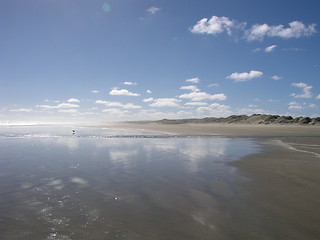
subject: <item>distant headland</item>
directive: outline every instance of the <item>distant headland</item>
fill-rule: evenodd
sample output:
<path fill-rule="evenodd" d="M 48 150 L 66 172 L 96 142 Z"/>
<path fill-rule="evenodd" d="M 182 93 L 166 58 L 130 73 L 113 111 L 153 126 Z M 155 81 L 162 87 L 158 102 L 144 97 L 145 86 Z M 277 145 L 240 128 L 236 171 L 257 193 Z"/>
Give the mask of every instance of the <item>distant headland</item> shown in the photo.
<path fill-rule="evenodd" d="M 193 118 L 195 119 L 165 119 L 153 121 L 130 121 L 130 123 L 148 123 L 171 124 L 176 124 L 197 123 L 204 124 L 209 123 L 232 124 L 276 124 L 285 125 L 289 124 L 306 125 L 320 125 L 320 117 L 311 118 L 309 117 L 298 117 L 294 118 L 290 116 L 270 115 L 264 114 L 254 114 L 250 116 L 244 115 L 233 115 L 226 117 L 208 117 L 199 119 Z"/>

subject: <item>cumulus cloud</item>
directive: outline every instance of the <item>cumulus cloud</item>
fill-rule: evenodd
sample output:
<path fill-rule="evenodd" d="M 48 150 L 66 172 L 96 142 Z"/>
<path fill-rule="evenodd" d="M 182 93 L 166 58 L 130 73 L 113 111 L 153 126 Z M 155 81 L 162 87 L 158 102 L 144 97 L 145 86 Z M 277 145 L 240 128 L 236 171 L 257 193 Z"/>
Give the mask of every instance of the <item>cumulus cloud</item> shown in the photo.
<path fill-rule="evenodd" d="M 187 106 L 205 106 L 209 104 L 205 102 L 204 102 L 188 102 L 184 104 Z"/>
<path fill-rule="evenodd" d="M 125 85 L 137 85 L 137 83 L 135 82 L 126 81 L 122 83 Z"/>
<path fill-rule="evenodd" d="M 152 14 L 154 14 L 160 11 L 161 9 L 162 8 L 154 7 L 155 6 L 148 8 L 147 11 L 148 12 Z"/>
<path fill-rule="evenodd" d="M 273 45 L 269 46 L 265 48 L 265 52 L 269 53 L 274 51 L 277 46 L 278 45 Z"/>
<path fill-rule="evenodd" d="M 245 72 L 241 73 L 235 72 L 225 78 L 232 79 L 236 82 L 245 82 L 251 80 L 255 78 L 260 78 L 263 74 L 263 72 L 254 70 L 249 71 L 251 72 Z"/>
<path fill-rule="evenodd" d="M 91 92 L 96 94 L 97 93 L 101 92 L 97 90 L 92 90 Z"/>
<path fill-rule="evenodd" d="M 306 25 L 302 22 L 298 21 L 293 21 L 288 24 L 288 28 L 283 25 L 254 24 L 248 30 L 246 27 L 247 24 L 244 22 L 240 22 L 224 17 L 213 16 L 210 18 L 204 18 L 198 21 L 194 26 L 190 28 L 190 31 L 195 34 L 202 34 L 217 35 L 226 32 L 230 36 L 237 30 L 244 33 L 244 37 L 243 38 L 249 41 L 259 40 L 261 41 L 268 37 L 277 37 L 285 39 L 294 38 L 298 38 L 310 36 L 317 32 L 315 24 Z"/>
<path fill-rule="evenodd" d="M 67 102 L 72 103 L 79 103 L 80 101 L 80 100 L 73 98 L 71 98 L 67 100 Z"/>
<path fill-rule="evenodd" d="M 228 116 L 231 114 L 230 106 L 225 105 L 217 103 L 214 103 L 206 107 L 198 107 L 196 111 L 201 114 L 203 115 L 205 114 L 209 116 L 219 117 L 223 117 Z"/>
<path fill-rule="evenodd" d="M 136 105 L 132 103 L 126 103 L 128 104 L 124 104 L 123 107 L 125 109 L 141 109 L 142 107 L 138 105 Z"/>
<path fill-rule="evenodd" d="M 198 21 L 190 30 L 192 33 L 201 34 L 206 34 L 217 35 L 222 33 L 225 32 L 229 35 L 233 34 L 232 33 L 232 30 L 236 25 L 234 21 L 229 19 L 228 17 L 224 17 L 212 16 L 210 19 L 206 18 L 204 18 Z"/>
<path fill-rule="evenodd" d="M 154 100 L 154 98 L 147 98 L 142 100 L 144 101 L 142 102 L 153 102 Z"/>
<path fill-rule="evenodd" d="M 174 98 L 161 98 L 157 99 L 154 99 L 154 102 L 150 104 L 149 105 L 149 106 L 154 107 L 178 107 L 179 105 L 179 100 L 178 100 Z"/>
<path fill-rule="evenodd" d="M 198 78 L 189 78 L 191 79 L 186 79 L 186 82 L 197 83 L 201 82 L 200 81 L 200 79 Z"/>
<path fill-rule="evenodd" d="M 280 76 L 275 75 L 271 77 L 271 79 L 275 80 L 278 81 L 276 80 L 281 80 L 283 78 Z"/>
<path fill-rule="evenodd" d="M 151 94 L 152 92 L 152 91 L 148 89 L 146 92 L 146 93 Z"/>
<path fill-rule="evenodd" d="M 134 103 L 128 103 L 124 104 L 119 102 L 112 102 L 100 100 L 98 100 L 94 103 L 98 104 L 102 104 L 106 106 L 107 107 L 118 107 L 126 109 L 140 109 L 141 107 L 141 106 L 133 104 Z"/>
<path fill-rule="evenodd" d="M 101 104 L 102 104 L 108 107 L 122 107 L 123 105 L 122 103 L 118 102 L 112 102 L 100 100 L 98 100 L 94 103 Z"/>
<path fill-rule="evenodd" d="M 78 113 L 78 110 L 76 109 L 62 109 L 57 112 L 66 113 Z"/>
<path fill-rule="evenodd" d="M 226 100 L 227 98 L 224 94 L 220 93 L 221 94 L 209 94 L 205 92 L 190 92 L 192 93 L 183 94 L 179 96 L 179 98 L 188 99 L 190 99 L 191 101 L 195 101 L 212 100 Z"/>
<path fill-rule="evenodd" d="M 320 94 L 315 98 L 319 100 L 320 98 Z"/>
<path fill-rule="evenodd" d="M 190 86 L 183 86 L 179 88 L 182 90 L 189 90 L 195 92 L 200 91 L 197 87 L 193 85 L 188 85 Z"/>
<path fill-rule="evenodd" d="M 317 32 L 315 25 L 316 24 L 311 24 L 307 26 L 303 23 L 299 21 L 295 21 L 288 23 L 289 27 L 286 28 L 282 25 L 271 26 L 267 24 L 256 24 L 251 27 L 251 29 L 247 30 L 245 34 L 245 39 L 249 40 L 250 41 L 258 40 L 262 40 L 266 37 L 278 37 L 286 39 L 293 38 L 298 38 L 308 36 L 310 36 Z"/>
<path fill-rule="evenodd" d="M 72 108 L 79 108 L 80 106 L 76 104 L 66 103 L 62 103 L 60 104 L 55 106 L 49 105 L 36 105 L 36 107 L 46 109 L 57 109 Z"/>
<path fill-rule="evenodd" d="M 289 103 L 289 109 L 294 110 L 302 110 L 303 108 L 304 107 L 300 104 L 294 101 L 293 101 Z"/>
<path fill-rule="evenodd" d="M 13 112 L 33 112 L 33 110 L 29 108 L 21 108 L 19 109 L 11 109 L 8 111 Z"/>
<path fill-rule="evenodd" d="M 294 93 L 290 95 L 296 98 L 312 98 L 313 94 L 312 96 L 311 90 L 313 87 L 309 85 L 308 85 L 305 83 L 299 82 L 301 83 L 292 83 L 292 86 L 299 88 L 303 91 L 302 92 L 301 94 L 298 94 Z"/>
<path fill-rule="evenodd" d="M 110 91 L 109 94 L 110 95 L 116 95 L 120 96 L 118 95 L 127 96 L 140 96 L 140 94 L 136 93 L 129 92 L 128 90 L 124 89 L 114 89 Z"/>
<path fill-rule="evenodd" d="M 102 112 L 107 114 L 113 117 L 120 117 L 124 116 L 124 114 L 128 113 L 128 111 L 120 109 L 112 108 L 108 109 L 106 109 L 102 110 Z"/>

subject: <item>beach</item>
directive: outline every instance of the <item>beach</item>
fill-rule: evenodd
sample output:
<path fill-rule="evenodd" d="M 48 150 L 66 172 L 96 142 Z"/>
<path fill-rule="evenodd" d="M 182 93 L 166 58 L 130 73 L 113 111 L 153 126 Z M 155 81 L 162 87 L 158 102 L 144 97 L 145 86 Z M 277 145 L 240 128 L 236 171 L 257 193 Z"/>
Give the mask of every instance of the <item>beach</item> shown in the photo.
<path fill-rule="evenodd" d="M 320 235 L 318 224 L 320 220 L 320 179 L 319 172 L 320 168 L 318 126 L 211 125 L 193 124 L 163 125 L 153 124 L 118 124 L 106 126 L 73 128 L 67 127 L 15 127 L 3 128 L 0 139 L 0 195 L 0 237 L 5 240 L 20 239 L 155 239 L 163 240 L 208 239 L 224 240 L 235 239 L 291 239 L 318 239 Z"/>
<path fill-rule="evenodd" d="M 180 124 L 165 124 L 152 122 L 150 123 L 138 123 L 140 122 L 132 123 L 117 123 L 110 125 L 104 126 L 106 127 L 136 131 L 159 133 L 173 134 L 182 135 L 205 136 L 220 136 L 243 137 L 283 137 L 281 136 L 290 137 L 320 137 L 320 126 L 314 126 L 310 125 L 306 126 L 298 125 L 281 125 L 271 124 L 269 125 L 261 124 L 209 124 L 211 123 L 205 124 L 192 123 Z"/>
<path fill-rule="evenodd" d="M 148 131 L 187 135 L 223 136 L 242 137 L 253 137 L 263 145 L 263 151 L 243 158 L 239 161 L 235 161 L 229 164 L 237 168 L 241 175 L 245 177 L 244 181 L 237 182 L 237 186 L 246 194 L 245 198 L 246 204 L 240 206 L 239 202 L 230 203 L 231 209 L 228 224 L 223 224 L 219 227 L 230 234 L 224 239 L 316 239 L 320 238 L 319 224 L 320 220 L 320 142 L 320 126 L 274 125 L 209 124 L 141 124 L 130 124 L 122 124 L 114 126 L 122 129 Z M 236 238 L 235 233 L 241 234 Z M 243 215 L 247 216 L 244 220 Z"/>
<path fill-rule="evenodd" d="M 252 218 L 259 219 L 259 216 L 264 216 L 263 221 L 257 221 L 256 224 L 262 224 L 265 232 L 255 233 L 251 233 L 257 236 L 268 236 L 262 239 L 319 239 L 320 233 L 318 225 L 320 220 L 320 211 L 318 207 L 320 202 L 320 178 L 319 174 L 320 166 L 320 138 L 282 138 L 264 141 L 263 144 L 267 145 L 265 149 L 262 153 L 252 155 L 244 158 L 240 161 L 233 162 L 232 165 L 237 167 L 243 176 L 247 177 L 249 181 L 244 181 L 240 183 L 241 187 L 247 192 L 247 201 L 249 208 L 238 214 L 246 214 Z"/>

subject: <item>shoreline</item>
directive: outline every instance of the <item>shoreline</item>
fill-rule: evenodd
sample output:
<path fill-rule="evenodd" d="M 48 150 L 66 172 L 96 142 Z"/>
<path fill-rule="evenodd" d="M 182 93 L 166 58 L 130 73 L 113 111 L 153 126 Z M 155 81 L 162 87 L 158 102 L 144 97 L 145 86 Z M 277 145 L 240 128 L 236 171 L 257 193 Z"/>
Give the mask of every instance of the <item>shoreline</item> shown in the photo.
<path fill-rule="evenodd" d="M 104 128 L 117 129 L 131 131 L 139 131 L 149 133 L 158 133 L 176 135 L 205 136 L 221 136 L 244 137 L 320 137 L 320 126 L 316 126 L 310 125 L 311 126 L 291 125 L 277 125 L 273 124 L 268 125 L 250 124 L 215 124 L 209 123 L 205 124 L 201 123 L 167 124 L 156 123 L 114 123 L 116 124 L 101 126 L 94 126 L 98 128 Z"/>
<path fill-rule="evenodd" d="M 249 137 L 253 137 L 262 147 L 262 151 L 242 158 L 227 164 L 236 168 L 238 172 L 243 178 L 236 182 L 235 186 L 241 197 L 230 206 L 230 219 L 242 219 L 241 223 L 235 220 L 234 224 L 245 229 L 248 225 L 253 224 L 252 228 L 258 230 L 254 232 L 244 232 L 244 237 L 257 239 L 261 236 L 270 239 L 318 239 L 320 235 L 318 224 L 320 220 L 320 191 L 319 187 L 320 183 L 320 128 L 316 126 L 276 125 L 200 124 L 188 124 L 170 125 L 150 123 L 148 124 L 119 124 L 112 126 L 115 128 L 135 131 L 156 132 L 185 135 L 204 136 Z M 230 225 L 224 230 L 224 226 L 220 226 L 223 232 L 230 232 Z M 246 218 L 241 217 L 246 214 Z"/>

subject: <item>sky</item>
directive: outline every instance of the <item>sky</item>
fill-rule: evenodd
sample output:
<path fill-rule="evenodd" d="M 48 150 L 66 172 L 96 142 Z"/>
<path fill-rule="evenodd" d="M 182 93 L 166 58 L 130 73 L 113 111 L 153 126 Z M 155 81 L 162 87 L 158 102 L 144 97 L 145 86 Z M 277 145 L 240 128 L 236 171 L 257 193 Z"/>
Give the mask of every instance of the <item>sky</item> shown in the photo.
<path fill-rule="evenodd" d="M 314 0 L 125 0 L 0 0 L 0 124 L 53 123 L 86 123 L 99 124 L 118 121 L 219 117 L 224 117 L 236 114 L 269 114 L 320 117 L 320 0 Z"/>

